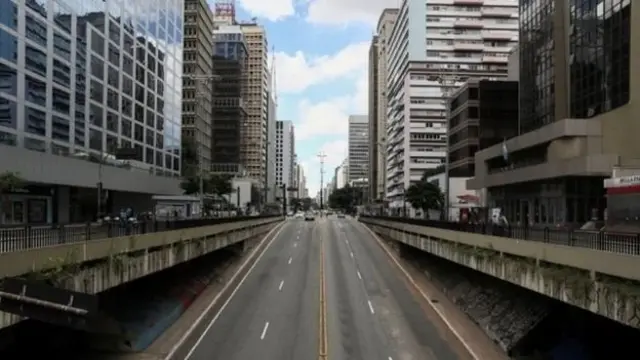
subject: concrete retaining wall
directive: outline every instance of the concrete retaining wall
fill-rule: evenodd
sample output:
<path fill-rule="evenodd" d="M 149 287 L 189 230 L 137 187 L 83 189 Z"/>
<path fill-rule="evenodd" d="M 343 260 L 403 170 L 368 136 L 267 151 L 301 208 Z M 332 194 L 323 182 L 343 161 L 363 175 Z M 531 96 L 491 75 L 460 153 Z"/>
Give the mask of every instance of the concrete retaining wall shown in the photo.
<path fill-rule="evenodd" d="M 121 350 L 138 352 L 144 350 L 149 346 L 186 311 L 193 302 L 220 274 L 220 268 L 224 267 L 228 255 L 212 254 L 195 261 L 181 265 L 152 277 L 128 284 L 122 288 L 118 288 L 100 298 L 105 304 L 105 311 L 118 321 L 126 334 L 124 344 L 118 346 Z M 123 308 L 122 298 L 126 298 L 126 308 Z"/>
<path fill-rule="evenodd" d="M 77 269 L 73 274 L 68 274 L 66 280 L 59 282 L 56 286 L 75 291 L 96 294 L 149 275 L 198 258 L 223 248 L 266 233 L 281 222 L 277 217 L 270 219 L 261 219 L 248 228 L 241 228 L 235 223 L 226 224 L 228 227 L 218 227 L 218 231 L 208 236 L 190 237 L 181 237 L 174 242 L 167 242 L 151 251 L 137 243 L 120 249 L 111 248 L 107 253 L 112 255 L 91 267 Z M 12 325 L 20 321 L 20 317 L 0 312 L 0 328 Z M 0 270 L 2 267 L 2 259 L 0 255 Z M 167 233 L 158 233 L 159 236 Z"/>
<path fill-rule="evenodd" d="M 561 301 L 590 311 L 636 328 L 640 328 L 640 286 L 633 282 L 625 283 L 625 279 L 613 278 L 593 271 L 588 272 L 581 269 L 561 265 L 557 262 L 546 262 L 542 260 L 552 255 L 543 256 L 523 257 L 510 255 L 506 252 L 501 252 L 495 247 L 470 246 L 463 242 L 420 233 L 429 228 L 413 226 L 410 231 L 402 224 L 365 221 L 368 227 L 378 234 L 437 256 Z M 505 239 L 511 242 L 510 246 L 515 249 L 520 245 L 526 246 L 527 243 L 509 239 Z"/>

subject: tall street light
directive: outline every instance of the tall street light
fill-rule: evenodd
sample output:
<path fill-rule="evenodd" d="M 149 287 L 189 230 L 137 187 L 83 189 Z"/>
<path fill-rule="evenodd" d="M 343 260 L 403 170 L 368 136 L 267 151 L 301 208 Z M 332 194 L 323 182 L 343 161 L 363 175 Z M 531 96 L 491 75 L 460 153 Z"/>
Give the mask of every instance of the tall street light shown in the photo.
<path fill-rule="evenodd" d="M 196 115 L 198 112 L 199 107 L 201 104 L 201 99 L 208 95 L 212 95 L 212 91 L 208 86 L 215 80 L 220 78 L 220 76 L 215 74 L 196 75 L 194 74 L 183 75 L 183 79 L 194 81 L 196 90 Z M 199 194 L 200 210 L 201 214 L 204 214 L 204 175 L 202 150 L 196 140 L 198 163 Z"/>
<path fill-rule="evenodd" d="M 445 190 L 444 207 L 445 220 L 448 221 L 450 213 L 450 179 L 449 174 L 450 160 L 449 151 L 450 141 L 449 137 L 450 125 L 450 114 L 451 96 L 455 90 L 457 81 L 459 81 L 463 79 L 456 75 L 443 72 L 442 74 L 435 76 L 429 80 L 434 80 L 439 82 L 441 86 L 445 109 L 446 135 L 445 160 Z"/>
<path fill-rule="evenodd" d="M 196 74 L 182 74 L 182 80 L 189 80 L 194 81 L 196 89 L 196 115 L 201 103 L 202 96 L 212 95 L 213 91 L 209 87 L 213 80 L 221 78 L 216 74 L 211 73 L 202 75 Z M 201 214 L 204 214 L 204 186 L 202 152 L 202 150 L 196 140 L 198 163 L 199 190 L 200 206 L 200 210 Z M 139 48 L 146 50 L 148 49 L 148 42 L 142 43 L 136 41 L 136 43 L 131 46 L 131 54 L 136 61 L 138 59 L 137 50 Z M 144 57 L 147 57 L 145 53 Z"/>
<path fill-rule="evenodd" d="M 323 191 L 324 183 L 324 165 L 326 156 L 327 156 L 324 152 L 320 152 L 317 156 L 319 158 L 320 162 L 320 210 L 324 210 L 324 189 Z"/>

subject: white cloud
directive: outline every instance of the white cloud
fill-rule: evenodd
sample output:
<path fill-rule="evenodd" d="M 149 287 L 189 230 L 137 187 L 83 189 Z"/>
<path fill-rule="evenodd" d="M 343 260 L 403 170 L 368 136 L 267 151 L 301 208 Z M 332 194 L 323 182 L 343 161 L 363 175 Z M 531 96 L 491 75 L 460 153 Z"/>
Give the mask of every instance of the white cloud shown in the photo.
<path fill-rule="evenodd" d="M 339 136 L 346 136 L 348 128 L 348 116 L 352 114 L 367 114 L 368 109 L 368 75 L 366 69 L 358 71 L 358 75 L 353 93 L 326 99 L 316 103 L 305 100 L 301 101 L 298 106 L 298 112 L 295 130 L 297 141 L 303 141 L 318 136 L 328 135 Z"/>
<path fill-rule="evenodd" d="M 341 164 L 347 154 L 347 150 L 348 142 L 345 140 L 335 140 L 323 144 L 318 151 L 323 153 L 326 155 L 324 165 L 325 174 L 324 175 L 324 183 L 325 185 L 330 182 L 334 172 L 335 167 Z M 303 159 L 301 162 L 307 176 L 307 186 L 309 190 L 309 196 L 314 197 L 320 189 L 320 159 L 315 155 L 310 158 Z"/>
<path fill-rule="evenodd" d="M 309 5 L 306 19 L 309 23 L 324 25 L 346 25 L 350 23 L 359 22 L 371 25 L 375 25 L 383 9 L 386 8 L 400 7 L 401 0 L 314 0 Z"/>
<path fill-rule="evenodd" d="M 370 44 L 367 40 L 366 42 L 352 43 L 333 55 L 316 56 L 316 57 L 307 55 L 301 51 L 297 51 L 295 54 L 291 55 L 281 52 L 276 52 L 275 56 L 277 69 L 277 84 L 279 93 L 295 93 L 303 91 L 312 86 L 333 81 L 353 75 L 367 66 L 368 62 L 368 52 Z"/>
<path fill-rule="evenodd" d="M 263 0 L 239 0 L 240 4 L 250 15 L 263 18 L 273 22 L 278 21 L 295 14 L 294 0 L 271 0 L 267 1 Z"/>

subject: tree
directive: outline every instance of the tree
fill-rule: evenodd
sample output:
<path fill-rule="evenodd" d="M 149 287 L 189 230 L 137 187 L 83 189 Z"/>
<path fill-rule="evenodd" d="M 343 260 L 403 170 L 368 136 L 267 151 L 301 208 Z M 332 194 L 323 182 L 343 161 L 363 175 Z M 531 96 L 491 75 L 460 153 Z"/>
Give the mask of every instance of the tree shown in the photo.
<path fill-rule="evenodd" d="M 256 184 L 252 184 L 251 187 L 251 197 L 250 204 L 254 206 L 258 206 L 260 203 L 261 192 L 259 188 Z"/>
<path fill-rule="evenodd" d="M 231 176 L 225 175 L 213 175 L 207 179 L 205 186 L 205 193 L 215 194 L 221 196 L 230 194 L 234 192 L 233 185 L 232 186 Z"/>
<path fill-rule="evenodd" d="M 14 172 L 6 171 L 0 175 L 0 223 L 2 223 L 4 218 L 4 204 L 8 199 L 8 194 L 13 191 L 21 189 L 25 186 L 25 182 L 23 178 L 21 178 L 19 174 Z"/>
<path fill-rule="evenodd" d="M 420 181 L 410 186 L 407 190 L 405 197 L 406 201 L 410 203 L 415 209 L 421 209 L 426 214 L 428 210 L 435 210 L 442 211 L 444 204 L 444 195 L 439 186 L 431 182 L 427 181 L 427 177 L 432 175 L 426 172 L 425 171 Z"/>
<path fill-rule="evenodd" d="M 193 177 L 188 177 L 184 178 L 180 184 L 181 189 L 183 190 L 185 195 L 191 195 L 198 194 L 200 191 L 200 184 L 199 177 L 195 176 L 191 176 Z"/>
<path fill-rule="evenodd" d="M 235 190 L 232 186 L 231 177 L 222 175 L 215 175 L 208 177 L 203 178 L 203 190 L 205 194 L 213 194 L 221 196 L 230 194 Z M 183 179 L 180 185 L 185 195 L 192 195 L 200 193 L 200 176 L 188 176 Z"/>
<path fill-rule="evenodd" d="M 191 138 L 187 137 L 183 137 L 181 147 L 181 161 L 182 175 L 185 177 L 196 177 L 198 173 L 199 164 L 199 160 L 196 143 Z"/>
<path fill-rule="evenodd" d="M 329 204 L 331 208 L 348 210 L 352 208 L 355 203 L 357 191 L 358 190 L 348 185 L 344 187 L 336 190 L 329 196 Z"/>
<path fill-rule="evenodd" d="M 307 211 L 310 210 L 312 203 L 312 199 L 308 197 L 300 199 L 300 201 L 302 208 L 303 211 Z"/>

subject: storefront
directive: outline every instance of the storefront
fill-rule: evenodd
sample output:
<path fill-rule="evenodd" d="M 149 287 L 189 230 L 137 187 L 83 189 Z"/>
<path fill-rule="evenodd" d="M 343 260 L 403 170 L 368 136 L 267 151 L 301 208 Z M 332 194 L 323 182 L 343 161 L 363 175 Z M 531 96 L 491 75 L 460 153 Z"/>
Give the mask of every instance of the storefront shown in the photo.
<path fill-rule="evenodd" d="M 45 224 L 56 222 L 56 213 L 52 210 L 55 208 L 56 188 L 51 186 L 28 185 L 23 188 L 9 193 L 5 195 L 2 200 L 2 216 L 0 219 L 0 224 L 4 225 Z"/>
<path fill-rule="evenodd" d="M 603 219 L 606 206 L 606 200 L 602 177 L 566 177 L 510 185 L 488 189 L 490 208 L 499 208 L 511 224 L 525 224 L 547 226 L 579 226 L 594 219 Z"/>

